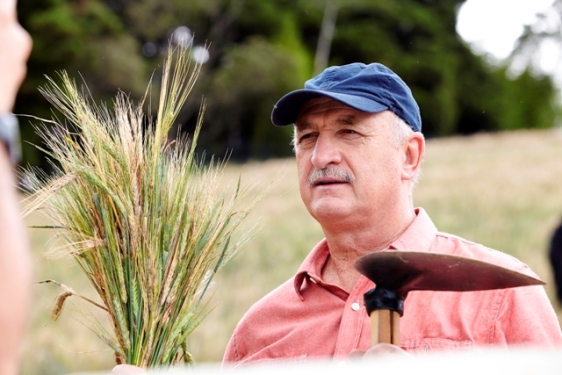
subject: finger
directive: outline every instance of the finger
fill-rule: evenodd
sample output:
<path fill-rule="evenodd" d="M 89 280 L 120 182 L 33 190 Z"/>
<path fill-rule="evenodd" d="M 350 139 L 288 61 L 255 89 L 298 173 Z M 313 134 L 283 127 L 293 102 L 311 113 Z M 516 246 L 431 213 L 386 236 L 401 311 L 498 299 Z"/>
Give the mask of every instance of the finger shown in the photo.
<path fill-rule="evenodd" d="M 16 18 L 16 0 L 4 0 L 0 1 L 0 20 L 5 21 L 7 20 L 11 21 Z"/>
<path fill-rule="evenodd" d="M 32 40 L 29 34 L 18 22 L 15 13 L 15 0 L 0 0 L 0 90 L 1 94 L 0 99 L 0 113 L 9 112 L 12 110 L 17 92 L 27 73 L 27 60 L 31 52 L 32 46 Z"/>

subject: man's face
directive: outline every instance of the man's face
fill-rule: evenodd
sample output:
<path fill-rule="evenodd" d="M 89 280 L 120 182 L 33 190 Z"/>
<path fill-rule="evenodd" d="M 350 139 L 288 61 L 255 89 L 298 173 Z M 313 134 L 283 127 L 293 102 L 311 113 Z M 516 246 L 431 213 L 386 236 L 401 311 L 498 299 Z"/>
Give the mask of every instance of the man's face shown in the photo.
<path fill-rule="evenodd" d="M 327 98 L 322 97 L 308 101 L 300 112 L 295 124 L 295 148 L 301 197 L 310 214 L 322 225 L 340 225 L 342 230 L 348 225 L 355 225 L 377 218 L 384 218 L 386 210 L 392 209 L 400 190 L 402 166 L 404 159 L 403 148 L 397 144 L 393 130 L 395 126 L 395 115 L 388 111 L 375 114 L 371 114 L 356 110 L 341 103 Z"/>

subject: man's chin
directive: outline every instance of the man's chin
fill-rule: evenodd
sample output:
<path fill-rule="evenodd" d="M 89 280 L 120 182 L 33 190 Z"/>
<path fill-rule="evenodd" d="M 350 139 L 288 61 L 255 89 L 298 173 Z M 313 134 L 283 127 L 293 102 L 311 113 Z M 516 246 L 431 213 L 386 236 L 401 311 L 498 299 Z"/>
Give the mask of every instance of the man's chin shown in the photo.
<path fill-rule="evenodd" d="M 332 225 L 349 217 L 353 214 L 350 210 L 349 205 L 330 205 L 324 204 L 311 208 L 313 209 L 309 211 L 314 218 L 322 225 Z"/>

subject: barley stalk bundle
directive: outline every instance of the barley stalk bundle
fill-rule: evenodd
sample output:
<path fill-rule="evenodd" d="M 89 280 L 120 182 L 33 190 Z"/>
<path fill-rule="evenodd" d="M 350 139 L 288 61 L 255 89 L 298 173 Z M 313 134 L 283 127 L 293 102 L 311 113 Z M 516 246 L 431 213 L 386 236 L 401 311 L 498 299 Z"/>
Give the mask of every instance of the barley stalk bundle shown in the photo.
<path fill-rule="evenodd" d="M 205 163 L 196 157 L 195 147 L 202 124 L 202 109 L 192 138 L 180 138 L 173 142 L 168 141 L 168 133 L 182 106 L 186 101 L 199 73 L 199 65 L 191 63 L 186 52 L 174 51 L 166 61 L 163 71 L 158 114 L 153 123 L 143 113 L 142 102 L 134 106 L 125 94 L 117 94 L 113 110 L 94 104 L 78 91 L 76 84 L 63 72 L 60 87 L 52 79 L 42 93 L 64 116 L 65 124 L 52 119 L 50 128 L 43 126 L 40 134 L 47 146 L 46 151 L 52 160 L 55 174 L 48 177 L 35 172 L 33 182 L 36 190 L 26 201 L 26 214 L 38 210 L 51 220 L 64 244 L 62 249 L 75 259 L 99 295 L 101 302 L 98 306 L 106 310 L 112 326 L 109 330 L 98 332 L 100 338 L 114 350 L 117 361 L 145 367 L 163 366 L 192 361 L 185 344 L 188 336 L 204 317 L 206 301 L 202 299 L 213 275 L 238 249 L 247 236 L 231 242 L 232 233 L 246 217 L 257 198 L 240 209 L 240 199 L 248 190 L 240 188 L 240 181 L 229 190 L 221 183 L 226 162 Z M 77 293 L 60 283 L 66 289 L 59 297 L 53 316 L 57 317 L 66 298 Z"/>

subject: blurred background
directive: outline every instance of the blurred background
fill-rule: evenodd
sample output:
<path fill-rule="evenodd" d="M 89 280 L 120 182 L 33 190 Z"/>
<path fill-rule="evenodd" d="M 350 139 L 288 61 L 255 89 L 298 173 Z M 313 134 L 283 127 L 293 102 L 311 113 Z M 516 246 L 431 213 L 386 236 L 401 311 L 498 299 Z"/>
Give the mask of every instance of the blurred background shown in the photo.
<path fill-rule="evenodd" d="M 20 21 L 33 37 L 34 47 L 29 63 L 29 73 L 18 98 L 15 113 L 30 114 L 43 118 L 51 118 L 51 108 L 37 89 L 46 83 L 45 75 L 58 79 L 57 72 L 65 70 L 79 81 L 85 81 L 93 99 L 109 106 L 118 89 L 140 100 L 152 78 L 154 96 L 158 93 L 160 66 L 170 43 L 181 48 L 192 48 L 194 60 L 203 64 L 203 71 L 190 101 L 178 119 L 184 131 L 192 129 L 202 96 L 207 99 L 206 129 L 198 145 L 209 153 L 221 155 L 230 149 L 234 161 L 289 156 L 290 129 L 279 130 L 270 126 L 269 115 L 274 102 L 287 91 L 303 87 L 303 82 L 329 65 L 378 61 L 390 67 L 410 85 L 420 105 L 425 137 L 439 137 L 488 131 L 553 127 L 561 109 L 552 54 L 561 44 L 561 1 L 404 0 L 394 1 L 350 0 L 128 0 L 35 0 L 18 2 Z M 50 168 L 37 149 L 26 143 L 24 163 Z M 34 144 L 41 144 L 32 127 L 23 126 L 23 139 Z M 157 101 L 148 102 L 154 114 Z"/>
<path fill-rule="evenodd" d="M 547 291 L 560 315 L 547 254 L 549 236 L 562 217 L 562 137 L 559 125 L 562 113 L 560 63 L 562 44 L 562 0 L 153 0 L 26 0 L 18 2 L 19 20 L 33 37 L 34 48 L 28 64 L 28 75 L 19 94 L 14 112 L 48 119 L 57 115 L 37 89 L 46 85 L 46 75 L 59 82 L 58 72 L 65 70 L 81 84 L 95 102 L 111 107 L 119 89 L 136 101 L 142 98 L 151 82 L 145 113 L 156 114 L 161 67 L 170 47 L 190 48 L 194 62 L 202 65 L 201 77 L 178 119 L 177 132 L 192 132 L 203 97 L 208 104 L 198 148 L 209 156 L 231 154 L 228 173 L 234 179 L 241 175 L 244 181 L 256 181 L 256 195 L 281 173 L 285 176 L 255 210 L 254 219 L 261 227 L 259 234 L 217 275 L 213 309 L 190 339 L 190 347 L 197 362 L 219 362 L 236 323 L 251 304 L 292 275 L 310 248 L 323 237 L 319 227 L 308 215 L 299 198 L 290 142 L 291 128 L 274 128 L 268 119 L 275 101 L 287 92 L 302 87 L 303 82 L 330 65 L 378 61 L 390 67 L 409 84 L 419 104 L 428 147 L 422 178 L 416 190 L 415 201 L 426 209 L 440 229 L 512 254 L 530 265 L 547 284 Z M 52 285 L 38 284 L 24 363 L 23 374 L 61 374 L 76 371 L 109 370 L 113 365 L 113 354 L 91 328 L 91 322 L 106 324 L 103 314 L 71 298 L 58 321 L 49 319 L 59 289 Z M 56 244 L 49 229 L 30 229 L 38 280 L 54 279 L 95 300 L 95 293 L 72 259 L 51 259 L 49 249 Z M 33 127 L 41 121 L 24 117 L 20 119 L 24 150 L 23 164 L 50 172 L 50 164 L 37 146 L 43 146 Z M 28 225 L 50 225 L 38 215 L 28 218 Z"/>

